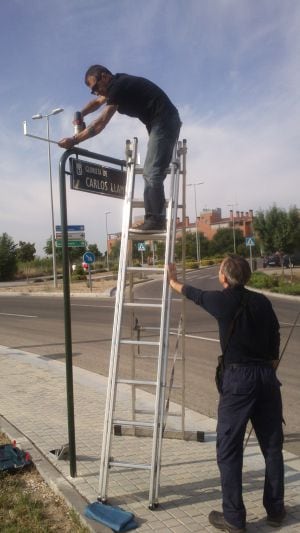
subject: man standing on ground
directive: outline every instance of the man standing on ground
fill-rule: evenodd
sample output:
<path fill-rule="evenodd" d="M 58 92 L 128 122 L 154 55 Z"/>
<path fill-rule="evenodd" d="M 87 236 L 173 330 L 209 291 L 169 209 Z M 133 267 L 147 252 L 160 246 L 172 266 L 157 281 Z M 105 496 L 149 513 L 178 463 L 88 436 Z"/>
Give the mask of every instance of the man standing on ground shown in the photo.
<path fill-rule="evenodd" d="M 180 283 L 177 279 L 176 268 L 174 264 L 169 265 L 169 281 L 172 288 L 203 308 L 217 319 L 224 364 L 223 374 L 221 379 L 217 429 L 217 459 L 221 477 L 223 508 L 223 512 L 212 511 L 209 516 L 209 521 L 215 528 L 232 533 L 245 532 L 246 512 L 242 496 L 243 442 L 248 421 L 251 420 L 254 429 L 265 460 L 265 478 L 263 504 L 266 510 L 268 524 L 275 527 L 280 526 L 286 514 L 284 506 L 284 470 L 282 450 L 283 441 L 282 420 L 282 404 L 280 386 L 275 370 L 278 363 L 280 338 L 278 321 L 270 302 L 264 295 L 244 289 L 251 276 L 249 264 L 244 258 L 237 256 L 228 256 L 222 262 L 219 273 L 219 279 L 224 291 L 205 291 Z"/>
<path fill-rule="evenodd" d="M 145 78 L 124 74 L 112 74 L 106 67 L 99 65 L 93 65 L 87 71 L 85 77 L 85 83 L 91 89 L 91 93 L 97 97 L 88 103 L 81 111 L 83 117 L 105 105 L 100 115 L 85 129 L 72 137 L 62 139 L 58 144 L 63 148 L 68 149 L 100 133 L 105 127 L 116 112 L 137 118 L 144 123 L 149 134 L 148 148 L 144 165 L 144 180 L 145 184 L 144 193 L 145 221 L 135 231 L 143 233 L 150 233 L 165 230 L 165 215 L 164 208 L 165 200 L 163 183 L 170 163 L 174 146 L 179 134 L 181 124 L 178 112 L 166 94 L 156 85 Z"/>

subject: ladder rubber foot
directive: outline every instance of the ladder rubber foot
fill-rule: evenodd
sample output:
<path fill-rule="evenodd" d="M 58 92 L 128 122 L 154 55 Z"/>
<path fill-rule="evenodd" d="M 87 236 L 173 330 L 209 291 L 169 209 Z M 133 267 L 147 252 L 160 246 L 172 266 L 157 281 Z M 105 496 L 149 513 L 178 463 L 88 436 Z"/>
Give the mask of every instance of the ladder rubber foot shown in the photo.
<path fill-rule="evenodd" d="M 149 505 L 149 510 L 155 510 L 159 507 L 159 503 L 154 503 Z"/>
<path fill-rule="evenodd" d="M 98 497 L 97 500 L 99 502 L 103 504 L 107 504 L 107 501 L 109 501 L 105 498 Z"/>

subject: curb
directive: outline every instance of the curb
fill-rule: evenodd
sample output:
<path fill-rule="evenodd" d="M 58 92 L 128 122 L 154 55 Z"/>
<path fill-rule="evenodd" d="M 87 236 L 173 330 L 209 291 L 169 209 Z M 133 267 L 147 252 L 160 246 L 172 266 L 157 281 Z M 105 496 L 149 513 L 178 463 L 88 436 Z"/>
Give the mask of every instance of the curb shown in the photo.
<path fill-rule="evenodd" d="M 85 508 L 89 502 L 77 492 L 73 485 L 66 479 L 34 444 L 19 430 L 14 426 L 4 417 L 0 414 L 0 430 L 8 436 L 12 440 L 16 440 L 18 445 L 23 449 L 29 452 L 32 458 L 34 465 L 43 479 L 54 492 L 63 498 L 67 505 L 77 513 L 83 526 L 87 527 L 92 533 L 111 533 L 111 529 L 99 523 L 85 517 L 84 512 Z"/>

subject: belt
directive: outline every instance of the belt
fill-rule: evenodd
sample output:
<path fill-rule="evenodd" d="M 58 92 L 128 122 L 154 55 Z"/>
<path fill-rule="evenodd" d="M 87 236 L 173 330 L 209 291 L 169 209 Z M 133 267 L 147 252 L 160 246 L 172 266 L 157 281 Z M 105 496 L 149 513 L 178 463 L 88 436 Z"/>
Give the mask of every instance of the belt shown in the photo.
<path fill-rule="evenodd" d="M 251 361 L 243 363 L 229 363 L 224 365 L 226 370 L 227 369 L 243 368 L 250 367 L 271 367 L 276 368 L 276 366 L 277 360 L 272 360 L 266 361 L 268 360 L 264 361 Z"/>

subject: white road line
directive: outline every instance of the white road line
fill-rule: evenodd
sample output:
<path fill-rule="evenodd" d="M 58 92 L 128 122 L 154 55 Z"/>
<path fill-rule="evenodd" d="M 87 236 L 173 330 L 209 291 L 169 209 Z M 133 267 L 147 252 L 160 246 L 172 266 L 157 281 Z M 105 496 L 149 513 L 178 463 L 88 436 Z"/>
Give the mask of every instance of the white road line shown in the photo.
<path fill-rule="evenodd" d="M 71 304 L 71 307 L 82 307 L 99 308 L 105 308 L 114 309 L 115 305 L 113 301 L 112 305 L 100 305 L 82 304 Z"/>
<path fill-rule="evenodd" d="M 10 316 L 26 318 L 38 318 L 38 316 L 32 315 L 15 314 L 7 313 L 1 313 L 0 311 L 0 315 L 5 316 Z"/>

